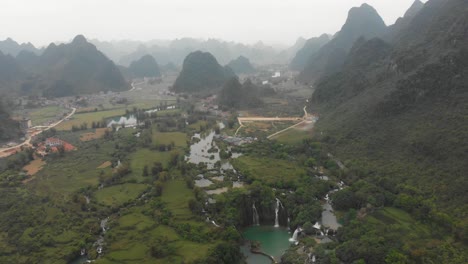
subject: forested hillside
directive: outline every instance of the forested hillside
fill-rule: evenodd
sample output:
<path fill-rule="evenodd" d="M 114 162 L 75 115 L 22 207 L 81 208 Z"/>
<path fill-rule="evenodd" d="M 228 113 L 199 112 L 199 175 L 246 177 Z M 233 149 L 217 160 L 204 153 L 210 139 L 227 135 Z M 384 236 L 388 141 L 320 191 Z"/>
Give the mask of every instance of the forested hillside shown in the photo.
<path fill-rule="evenodd" d="M 185 58 L 182 70 L 175 82 L 172 89 L 176 92 L 196 92 L 204 90 L 220 89 L 224 83 L 226 81 L 230 78 L 235 76 L 234 72 L 228 67 L 221 67 L 214 56 L 206 52 L 197 51 L 192 53 L 191 53 Z"/>
<path fill-rule="evenodd" d="M 396 250 L 404 255 L 402 263 L 427 263 L 432 260 L 441 263 L 466 263 L 466 254 L 461 254 L 468 241 L 468 198 L 467 194 L 468 119 L 468 34 L 468 2 L 461 0 L 430 0 L 414 17 L 409 24 L 396 34 L 392 45 L 380 39 L 359 39 L 350 51 L 338 73 L 322 79 L 316 83 L 316 90 L 311 99 L 310 108 L 318 111 L 321 116 L 316 128 L 318 137 L 326 144 L 330 152 L 342 159 L 347 169 L 343 172 L 343 180 L 351 184 L 351 188 L 337 193 L 334 199 L 336 206 L 343 210 L 388 206 L 404 209 L 420 222 L 430 226 L 429 234 L 415 233 L 418 239 L 411 241 L 409 237 L 389 238 L 390 234 L 396 234 L 395 230 L 386 235 L 382 245 Z M 346 264 L 363 258 L 368 263 L 383 263 L 358 248 L 367 246 L 363 241 L 376 238 L 370 233 L 374 227 L 382 231 L 385 226 L 363 227 L 364 221 L 354 223 L 343 230 L 340 238 L 343 243 L 337 249 L 337 254 Z M 362 231 L 353 233 L 350 228 Z"/>
<path fill-rule="evenodd" d="M 151 55 L 146 55 L 137 60 L 132 62 L 129 67 L 128 69 L 131 74 L 135 77 L 141 78 L 144 77 L 159 77 L 161 74 L 158 63 L 156 61 Z"/>
<path fill-rule="evenodd" d="M 386 25 L 375 9 L 367 4 L 364 4 L 359 7 L 352 8 L 349 12 L 347 20 L 339 32 L 331 40 L 310 56 L 303 70 L 299 76 L 299 79 L 305 82 L 312 82 L 317 80 L 321 77 L 332 74 L 343 65 L 344 59 L 356 40 L 361 37 L 371 38 L 385 34 L 386 30 Z"/>
<path fill-rule="evenodd" d="M 3 103 L 1 99 L 0 101 L 0 142 L 6 141 L 11 139 L 16 138 L 21 134 L 20 126 L 19 126 L 18 122 L 12 120 L 8 112 L 5 108 Z"/>

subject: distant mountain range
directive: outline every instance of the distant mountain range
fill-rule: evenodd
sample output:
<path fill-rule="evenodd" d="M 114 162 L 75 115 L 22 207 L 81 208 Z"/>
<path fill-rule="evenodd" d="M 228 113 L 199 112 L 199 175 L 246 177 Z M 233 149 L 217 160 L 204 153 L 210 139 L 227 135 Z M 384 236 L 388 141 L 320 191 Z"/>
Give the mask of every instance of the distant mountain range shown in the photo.
<path fill-rule="evenodd" d="M 136 42 L 128 41 L 101 42 L 97 40 L 92 41 L 99 49 L 115 62 L 125 66 L 147 54 L 151 55 L 162 65 L 169 63 L 177 65 L 182 65 L 184 58 L 190 53 L 198 50 L 211 53 L 222 65 L 226 64 L 240 56 L 244 56 L 250 59 L 252 63 L 262 65 L 276 63 L 283 64 L 287 64 L 291 58 L 295 55 L 296 51 L 302 47 L 303 43 L 301 37 L 294 46 L 289 49 L 285 50 L 266 45 L 261 42 L 251 45 L 214 39 L 203 40 L 190 38 L 182 38 L 169 41 Z"/>
<path fill-rule="evenodd" d="M 10 55 L 0 55 L 0 92 L 4 91 L 27 95 L 31 94 L 42 95 L 49 97 L 56 97 L 94 93 L 102 91 L 121 91 L 129 89 L 129 85 L 124 79 L 121 73 L 114 63 L 99 51 L 82 36 L 78 35 L 71 43 L 56 45 L 52 43 L 39 56 L 34 52 L 23 50 L 19 52 L 15 58 Z"/>
<path fill-rule="evenodd" d="M 189 54 L 184 60 L 183 67 L 172 88 L 173 91 L 178 92 L 186 92 L 190 93 L 194 92 L 198 92 L 206 90 L 219 90 L 227 80 L 235 76 L 235 73 L 228 67 L 221 66 L 213 55 L 207 52 L 197 51 Z"/>
<path fill-rule="evenodd" d="M 39 54 L 44 50 L 38 49 L 32 44 L 30 43 L 24 43 L 20 44 L 10 38 L 5 39 L 7 40 L 0 41 L 0 51 L 5 54 L 8 54 L 14 57 L 15 57 L 23 50 L 29 51 L 38 54 Z"/>

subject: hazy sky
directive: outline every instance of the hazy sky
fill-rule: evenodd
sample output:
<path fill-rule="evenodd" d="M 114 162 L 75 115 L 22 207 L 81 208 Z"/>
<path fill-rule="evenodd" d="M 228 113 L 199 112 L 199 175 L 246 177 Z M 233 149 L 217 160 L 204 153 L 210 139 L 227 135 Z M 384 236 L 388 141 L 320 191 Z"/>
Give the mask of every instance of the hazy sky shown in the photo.
<path fill-rule="evenodd" d="M 366 2 L 375 8 L 387 24 L 391 24 L 409 8 L 414 0 L 242 0 L 0 0 L 0 39 L 11 37 L 19 42 L 31 41 L 34 45 L 45 45 L 53 41 L 64 41 L 72 39 L 76 34 L 82 34 L 89 38 L 98 38 L 102 40 L 132 39 L 136 40 L 171 39 L 184 37 L 205 38 L 216 38 L 247 43 L 253 43 L 260 40 L 270 44 L 292 44 L 300 35 L 307 38 L 326 33 L 334 33 L 339 30 L 346 19 L 347 13 L 350 8 Z"/>

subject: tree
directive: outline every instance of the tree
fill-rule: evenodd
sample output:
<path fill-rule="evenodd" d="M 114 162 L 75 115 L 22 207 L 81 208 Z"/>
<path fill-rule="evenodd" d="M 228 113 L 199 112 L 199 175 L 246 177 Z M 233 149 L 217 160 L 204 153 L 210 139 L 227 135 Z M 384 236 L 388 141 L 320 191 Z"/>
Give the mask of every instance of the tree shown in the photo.
<path fill-rule="evenodd" d="M 159 162 L 155 162 L 154 161 L 153 166 L 151 170 L 152 176 L 157 176 L 163 169 L 162 164 Z"/>
<path fill-rule="evenodd" d="M 154 192 L 156 196 L 160 196 L 162 195 L 163 187 L 163 183 L 159 181 L 156 181 L 154 184 Z"/>
<path fill-rule="evenodd" d="M 218 244 L 210 254 L 206 261 L 207 264 L 236 264 L 240 262 L 241 259 L 242 261 L 243 256 L 237 243 L 229 242 L 223 242 L 219 244 Z"/>
<path fill-rule="evenodd" d="M 57 145 L 57 149 L 59 156 L 62 156 L 60 157 L 64 156 L 65 150 L 64 146 L 63 145 L 59 145 L 58 147 Z"/>
<path fill-rule="evenodd" d="M 404 255 L 396 250 L 391 250 L 387 255 L 385 258 L 385 263 L 390 264 L 404 264 L 408 263 L 408 258 Z"/>

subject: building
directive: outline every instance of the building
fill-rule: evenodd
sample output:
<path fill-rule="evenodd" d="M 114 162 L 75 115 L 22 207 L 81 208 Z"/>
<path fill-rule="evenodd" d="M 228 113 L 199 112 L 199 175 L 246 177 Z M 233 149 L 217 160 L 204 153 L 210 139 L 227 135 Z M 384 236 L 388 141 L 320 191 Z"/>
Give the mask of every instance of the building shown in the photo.
<path fill-rule="evenodd" d="M 27 118 L 13 118 L 13 120 L 17 121 L 19 124 L 21 130 L 26 130 L 32 127 L 32 123 L 31 119 Z"/>
<path fill-rule="evenodd" d="M 60 139 L 56 138 L 47 138 L 45 142 L 45 145 L 48 147 L 55 147 L 63 145 L 63 143 Z"/>

